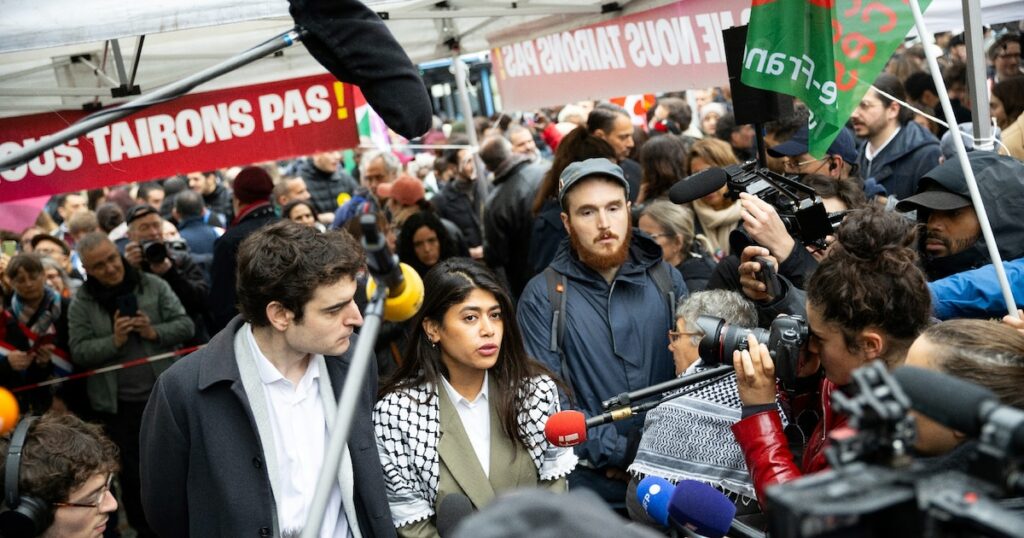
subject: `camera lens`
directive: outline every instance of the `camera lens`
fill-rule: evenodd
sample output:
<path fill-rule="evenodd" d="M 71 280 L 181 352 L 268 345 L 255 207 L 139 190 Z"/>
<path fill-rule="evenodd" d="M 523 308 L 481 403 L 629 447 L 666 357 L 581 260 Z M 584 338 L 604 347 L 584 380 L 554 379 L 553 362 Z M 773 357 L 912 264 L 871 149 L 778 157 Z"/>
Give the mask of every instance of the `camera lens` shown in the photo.
<path fill-rule="evenodd" d="M 166 245 L 162 242 L 154 241 L 152 242 L 147 242 L 142 245 L 144 256 L 150 264 L 157 264 L 163 262 L 167 257 L 167 250 Z"/>

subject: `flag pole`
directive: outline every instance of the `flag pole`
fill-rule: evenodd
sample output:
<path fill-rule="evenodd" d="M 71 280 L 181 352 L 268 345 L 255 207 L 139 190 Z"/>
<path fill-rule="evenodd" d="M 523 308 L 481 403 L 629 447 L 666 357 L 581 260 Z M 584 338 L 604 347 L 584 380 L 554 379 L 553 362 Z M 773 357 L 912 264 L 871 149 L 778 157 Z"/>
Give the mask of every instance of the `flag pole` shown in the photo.
<path fill-rule="evenodd" d="M 914 17 L 917 33 L 925 44 L 924 51 L 946 120 L 949 125 L 957 155 L 986 244 L 1010 316 L 1020 320 L 1000 254 L 997 248 L 989 220 L 978 189 L 976 179 L 970 165 L 967 154 L 938 65 L 933 48 L 934 37 L 927 29 L 917 0 L 910 0 L 909 3 Z"/>

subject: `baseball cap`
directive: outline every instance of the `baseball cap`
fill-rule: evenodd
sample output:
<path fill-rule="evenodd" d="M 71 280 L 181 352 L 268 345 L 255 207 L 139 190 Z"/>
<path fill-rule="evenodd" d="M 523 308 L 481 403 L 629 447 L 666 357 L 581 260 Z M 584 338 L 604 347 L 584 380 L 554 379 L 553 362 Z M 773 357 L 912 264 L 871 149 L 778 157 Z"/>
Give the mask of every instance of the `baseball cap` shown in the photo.
<path fill-rule="evenodd" d="M 774 157 L 795 156 L 808 153 L 808 147 L 809 129 L 805 125 L 799 130 L 787 141 L 769 148 L 767 152 Z M 826 152 L 830 155 L 838 155 L 847 163 L 853 164 L 857 163 L 857 153 L 855 141 L 852 134 L 846 128 L 841 128 L 838 134 Z"/>
<path fill-rule="evenodd" d="M 905 212 L 922 209 L 932 210 L 947 211 L 962 208 L 971 205 L 971 200 L 961 195 L 948 190 L 939 184 L 931 181 L 928 186 L 922 191 L 897 203 L 896 207 L 897 211 Z"/>
<path fill-rule="evenodd" d="M 150 205 L 142 204 L 131 207 L 128 212 L 125 218 L 125 223 L 130 224 L 136 220 L 151 214 L 159 214 L 159 212 Z"/>
<path fill-rule="evenodd" d="M 629 195 L 629 184 L 625 178 L 621 167 L 605 158 L 591 158 L 585 160 L 572 163 L 564 169 L 559 179 L 559 204 L 564 208 L 564 200 L 568 191 L 581 180 L 591 176 L 603 176 L 617 181 L 625 190 L 627 199 Z"/>

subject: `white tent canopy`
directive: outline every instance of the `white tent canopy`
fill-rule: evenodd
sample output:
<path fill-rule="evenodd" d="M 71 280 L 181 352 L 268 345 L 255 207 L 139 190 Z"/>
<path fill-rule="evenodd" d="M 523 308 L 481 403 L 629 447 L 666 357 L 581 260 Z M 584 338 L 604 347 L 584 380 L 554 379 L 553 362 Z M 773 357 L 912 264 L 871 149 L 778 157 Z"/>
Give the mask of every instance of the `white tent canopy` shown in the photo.
<path fill-rule="evenodd" d="M 121 83 L 115 52 L 121 55 L 125 81 L 131 76 L 139 36 L 145 36 L 135 82 L 144 93 L 249 48 L 293 26 L 286 0 L 150 0 L 132 3 L 121 0 L 0 0 L 0 89 L 0 117 L 78 107 L 93 99 L 105 105 L 119 100 L 111 97 L 110 88 Z M 474 0 L 425 0 L 388 1 L 366 0 L 368 7 L 386 16 L 388 26 L 415 63 L 453 55 L 446 43 L 457 40 L 463 52 L 475 52 L 508 42 L 596 22 L 671 3 L 667 0 L 619 1 L 622 10 L 602 13 L 603 0 L 580 0 L 497 2 Z M 202 90 L 283 79 L 324 72 L 300 45 L 201 86 Z M 964 26 L 960 0 L 934 0 L 925 15 L 931 31 L 959 30 Z M 1024 0 L 982 0 L 982 17 L 986 25 L 1018 19 L 1024 14 Z"/>

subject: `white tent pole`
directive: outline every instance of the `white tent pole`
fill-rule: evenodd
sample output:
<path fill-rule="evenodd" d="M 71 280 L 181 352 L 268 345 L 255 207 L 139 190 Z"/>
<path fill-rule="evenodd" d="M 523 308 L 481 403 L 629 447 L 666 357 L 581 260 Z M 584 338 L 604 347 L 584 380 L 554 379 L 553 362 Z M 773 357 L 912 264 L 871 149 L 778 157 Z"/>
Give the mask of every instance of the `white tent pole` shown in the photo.
<path fill-rule="evenodd" d="M 453 49 L 452 61 L 459 98 L 459 105 L 463 115 L 463 119 L 470 145 L 478 150 L 479 144 L 472 109 L 468 94 L 468 76 L 465 64 L 460 57 L 458 48 Z M 476 176 L 476 180 L 474 184 L 474 190 L 479 197 L 485 200 L 489 190 L 486 175 L 486 170 L 478 154 L 474 152 L 473 159 Z"/>
<path fill-rule="evenodd" d="M 970 94 L 974 121 L 973 132 L 976 149 L 990 151 L 994 149 L 993 132 L 990 116 L 986 70 L 987 65 L 984 47 L 984 39 L 982 25 L 980 0 L 962 0 L 964 13 L 965 25 L 964 34 L 968 57 L 967 65 L 968 69 L 968 90 Z M 955 123 L 950 121 L 950 131 Z"/>
<path fill-rule="evenodd" d="M 1001 258 L 999 253 L 987 214 L 978 189 L 976 179 L 970 165 L 962 137 L 959 132 L 946 88 L 943 83 L 933 48 L 934 37 L 927 29 L 917 0 L 911 0 L 909 3 L 913 13 L 918 34 L 925 43 L 925 53 L 946 119 L 953 133 L 952 137 L 962 171 L 964 175 L 977 216 L 1006 304 L 1009 315 L 1020 320 Z"/>

